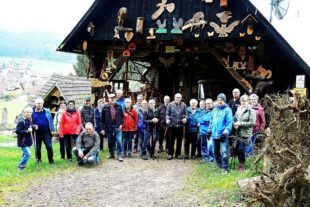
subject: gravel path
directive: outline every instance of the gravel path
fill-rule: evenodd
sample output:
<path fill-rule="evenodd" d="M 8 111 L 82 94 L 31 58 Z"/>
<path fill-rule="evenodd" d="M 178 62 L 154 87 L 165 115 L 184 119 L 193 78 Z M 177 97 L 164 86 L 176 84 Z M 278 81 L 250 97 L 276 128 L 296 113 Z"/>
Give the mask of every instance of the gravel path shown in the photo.
<path fill-rule="evenodd" d="M 189 192 L 185 189 L 187 182 L 187 177 L 193 172 L 198 161 L 190 161 L 176 160 L 168 161 L 163 157 L 159 162 L 156 160 L 149 160 L 145 161 L 139 158 L 135 155 L 137 157 L 124 159 L 123 163 L 113 160 L 108 160 L 102 165 L 95 167 L 88 168 L 84 167 L 80 168 L 78 166 L 76 171 L 70 174 L 61 174 L 51 178 L 46 178 L 33 181 L 30 188 L 23 192 L 9 195 L 6 199 L 6 203 L 12 206 L 115 206 L 119 207 L 124 206 L 176 206 L 180 207 L 185 206 L 200 206 L 199 202 L 194 192 Z"/>

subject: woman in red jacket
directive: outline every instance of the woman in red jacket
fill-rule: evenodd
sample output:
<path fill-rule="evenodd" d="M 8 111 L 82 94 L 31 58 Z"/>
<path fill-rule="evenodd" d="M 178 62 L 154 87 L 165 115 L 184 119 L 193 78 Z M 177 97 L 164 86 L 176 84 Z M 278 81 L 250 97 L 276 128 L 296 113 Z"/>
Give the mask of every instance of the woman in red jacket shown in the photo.
<path fill-rule="evenodd" d="M 68 160 L 72 161 L 72 153 L 71 140 L 73 139 L 75 144 L 76 139 L 80 132 L 82 127 L 81 122 L 81 116 L 79 112 L 75 107 L 75 101 L 71 99 L 68 103 L 68 107 L 66 112 L 62 114 L 60 125 L 59 135 L 60 139 L 64 139 L 65 147 L 66 152 Z"/>
<path fill-rule="evenodd" d="M 132 147 L 132 139 L 135 131 L 137 131 L 138 119 L 138 114 L 136 110 L 132 107 L 132 103 L 131 99 L 127 98 L 128 99 L 125 99 L 124 118 L 123 129 L 122 127 L 123 135 L 123 157 L 127 157 L 126 156 L 129 158 L 131 157 Z"/>

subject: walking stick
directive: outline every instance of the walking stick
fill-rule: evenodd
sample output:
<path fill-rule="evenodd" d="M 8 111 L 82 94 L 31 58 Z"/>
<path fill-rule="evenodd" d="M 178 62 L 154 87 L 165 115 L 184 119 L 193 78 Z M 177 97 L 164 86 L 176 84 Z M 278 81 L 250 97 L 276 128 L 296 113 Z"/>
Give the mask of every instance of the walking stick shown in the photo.
<path fill-rule="evenodd" d="M 183 139 L 185 143 L 186 142 L 185 138 L 185 134 L 186 130 L 185 126 L 183 126 L 183 134 L 182 141 Z M 185 164 L 185 155 L 183 158 Z"/>
<path fill-rule="evenodd" d="M 154 161 L 154 156 L 155 152 L 154 154 L 156 143 L 156 125 L 153 124 L 153 130 L 151 142 L 153 144 L 153 138 L 155 141 L 154 146 L 154 150 L 153 148 L 152 150 L 153 146 L 152 147 L 151 149 L 153 152 L 153 159 Z"/>
<path fill-rule="evenodd" d="M 36 139 L 36 130 L 33 126 L 33 133 L 31 133 L 31 136 L 35 151 L 35 159 L 37 170 L 39 166 L 39 163 L 37 159 L 37 154 Z"/>

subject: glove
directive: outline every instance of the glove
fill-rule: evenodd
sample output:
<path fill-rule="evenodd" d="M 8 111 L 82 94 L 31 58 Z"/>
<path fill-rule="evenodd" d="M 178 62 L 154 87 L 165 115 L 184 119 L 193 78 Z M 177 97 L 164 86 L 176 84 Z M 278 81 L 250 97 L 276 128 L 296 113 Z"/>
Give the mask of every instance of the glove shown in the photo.
<path fill-rule="evenodd" d="M 211 132 L 208 132 L 206 136 L 208 141 L 209 139 L 210 141 L 211 136 Z"/>
<path fill-rule="evenodd" d="M 225 142 L 226 138 L 227 138 L 227 134 L 222 134 L 220 138 L 220 142 Z"/>

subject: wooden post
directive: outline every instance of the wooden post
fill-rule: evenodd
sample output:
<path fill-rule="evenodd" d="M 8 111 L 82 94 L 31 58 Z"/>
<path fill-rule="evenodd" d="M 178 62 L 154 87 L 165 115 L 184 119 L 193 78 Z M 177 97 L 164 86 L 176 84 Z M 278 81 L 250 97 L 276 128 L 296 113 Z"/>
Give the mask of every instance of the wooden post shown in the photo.
<path fill-rule="evenodd" d="M 129 58 L 127 59 L 125 65 L 126 63 L 125 68 L 125 78 L 124 89 L 126 93 L 127 96 L 129 91 L 128 77 L 129 65 Z"/>

